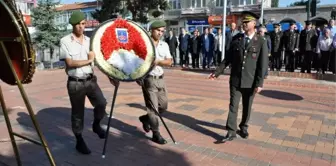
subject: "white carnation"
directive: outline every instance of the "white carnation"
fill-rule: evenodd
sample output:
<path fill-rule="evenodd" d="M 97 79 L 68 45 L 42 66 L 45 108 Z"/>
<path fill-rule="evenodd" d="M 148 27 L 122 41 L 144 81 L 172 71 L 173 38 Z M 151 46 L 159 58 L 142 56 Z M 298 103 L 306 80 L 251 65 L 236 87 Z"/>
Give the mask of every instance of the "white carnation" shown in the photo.
<path fill-rule="evenodd" d="M 120 50 L 118 51 L 114 51 L 111 56 L 107 61 L 108 62 L 116 68 L 117 68 L 122 71 L 127 75 L 129 75 L 136 71 L 144 62 L 144 60 L 140 58 L 132 52 L 131 52 L 124 50 Z"/>

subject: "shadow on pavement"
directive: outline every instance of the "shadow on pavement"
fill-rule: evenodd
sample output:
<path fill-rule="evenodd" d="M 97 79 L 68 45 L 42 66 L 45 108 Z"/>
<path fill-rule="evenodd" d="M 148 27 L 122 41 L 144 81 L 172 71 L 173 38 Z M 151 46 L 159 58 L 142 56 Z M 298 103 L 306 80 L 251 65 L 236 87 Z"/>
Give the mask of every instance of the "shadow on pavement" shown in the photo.
<path fill-rule="evenodd" d="M 163 117 L 180 124 L 185 126 L 195 131 L 199 132 L 203 134 L 211 137 L 217 140 L 222 138 L 222 136 L 217 133 L 214 132 L 203 127 L 201 125 L 206 126 L 221 129 L 225 130 L 225 126 L 220 125 L 204 121 L 198 120 L 192 117 L 182 114 L 166 111 L 161 114 L 162 116 Z M 130 104 L 126 104 L 130 107 L 137 108 L 146 111 L 146 107 L 140 104 L 134 103 L 128 103 Z"/>
<path fill-rule="evenodd" d="M 214 73 L 216 69 L 215 68 L 207 69 L 203 70 L 205 69 L 196 69 L 188 68 L 184 68 L 180 70 L 185 71 L 192 72 L 196 73 L 201 74 L 207 74 Z M 228 66 L 221 75 L 230 75 L 230 70 Z"/>
<path fill-rule="evenodd" d="M 271 98 L 282 100 L 293 101 L 297 101 L 305 99 L 303 97 L 292 93 L 280 91 L 274 90 L 264 90 L 260 92 L 260 95 Z"/>
<path fill-rule="evenodd" d="M 135 165 L 139 166 L 146 165 L 180 165 L 187 166 L 192 165 L 186 159 L 183 154 L 167 149 L 167 145 L 162 146 L 158 145 L 154 145 L 151 141 L 146 138 L 144 133 L 138 130 L 137 127 L 127 124 L 117 119 L 112 119 L 111 123 L 110 134 L 108 140 L 105 159 L 101 158 L 104 141 L 92 132 L 91 128 L 91 124 L 93 117 L 93 113 L 92 109 L 87 109 L 85 113 L 83 136 L 88 146 L 92 151 L 91 155 L 80 155 L 75 149 L 75 140 L 72 133 L 70 120 L 71 111 L 69 108 L 59 107 L 57 108 L 48 108 L 41 110 L 36 114 L 36 118 L 47 141 L 47 143 L 56 162 L 56 165 L 74 165 L 78 166 L 95 165 L 118 166 Z M 24 166 L 28 166 L 50 165 L 43 147 L 27 142 L 21 142 L 18 145 L 20 153 Z M 17 120 L 19 124 L 15 126 L 23 128 L 25 133 L 32 136 L 30 138 L 39 140 L 31 122 L 29 114 L 19 111 Z M 0 164 L 9 165 L 16 165 L 15 155 L 13 153 L 9 156 L 0 156 Z M 107 117 L 101 124 L 107 124 Z M 12 150 L 12 147 L 6 146 Z"/>

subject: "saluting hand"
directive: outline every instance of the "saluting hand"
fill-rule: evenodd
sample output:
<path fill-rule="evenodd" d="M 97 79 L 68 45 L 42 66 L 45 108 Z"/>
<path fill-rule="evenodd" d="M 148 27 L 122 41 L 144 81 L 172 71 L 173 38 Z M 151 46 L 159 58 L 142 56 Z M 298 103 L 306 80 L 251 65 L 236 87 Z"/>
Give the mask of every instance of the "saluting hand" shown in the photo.
<path fill-rule="evenodd" d="M 261 92 L 263 88 L 259 87 L 258 87 L 256 88 L 255 89 L 255 93 L 260 93 Z"/>

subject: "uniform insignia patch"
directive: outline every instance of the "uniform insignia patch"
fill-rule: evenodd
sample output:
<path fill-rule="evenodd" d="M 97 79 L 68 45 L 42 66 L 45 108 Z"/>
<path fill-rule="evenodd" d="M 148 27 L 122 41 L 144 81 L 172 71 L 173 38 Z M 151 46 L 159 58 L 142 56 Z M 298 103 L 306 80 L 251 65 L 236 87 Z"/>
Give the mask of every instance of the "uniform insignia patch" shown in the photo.
<path fill-rule="evenodd" d="M 257 53 L 252 53 L 252 59 L 256 59 L 257 55 Z"/>

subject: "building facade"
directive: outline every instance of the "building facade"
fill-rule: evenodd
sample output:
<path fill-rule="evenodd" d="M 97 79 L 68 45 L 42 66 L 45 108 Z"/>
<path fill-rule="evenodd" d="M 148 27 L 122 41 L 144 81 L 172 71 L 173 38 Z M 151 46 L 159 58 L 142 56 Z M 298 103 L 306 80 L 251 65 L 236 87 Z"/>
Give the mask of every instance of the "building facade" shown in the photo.
<path fill-rule="evenodd" d="M 32 27 L 31 12 L 32 9 L 37 6 L 37 0 L 16 0 L 15 2 L 17 10 L 22 13 L 23 19 L 28 28 L 29 33 L 33 33 L 34 32 L 34 28 Z"/>
<path fill-rule="evenodd" d="M 307 20 L 307 16 L 306 7 L 304 6 L 296 6 L 294 7 L 287 7 L 277 8 L 265 9 L 264 13 L 264 19 L 268 21 L 269 22 L 281 22 L 282 20 L 290 18 L 294 20 L 303 24 Z M 331 12 L 333 8 L 336 8 L 336 4 L 332 4 L 328 5 L 323 5 L 317 6 L 317 9 L 316 16 L 309 19 L 319 18 L 323 19 L 327 21 L 332 18 L 331 17 Z"/>
<path fill-rule="evenodd" d="M 171 7 L 172 8 L 164 12 L 164 18 L 168 24 L 168 29 L 173 30 L 176 34 L 180 33 L 180 28 L 182 27 L 186 28 L 186 30 L 191 32 L 197 29 L 202 32 L 204 28 L 209 26 L 220 27 L 224 24 L 222 23 L 223 9 L 223 4 L 224 0 L 168 0 Z M 271 8 L 271 0 L 263 0 L 264 14 L 264 20 L 268 23 L 276 22 L 280 22 L 285 19 L 290 18 L 304 25 L 304 21 L 307 20 L 306 6 Z M 241 11 L 247 10 L 255 12 L 261 14 L 261 0 L 228 0 L 227 9 L 228 13 L 226 19 L 226 24 L 230 24 L 232 22 L 239 24 L 241 19 Z M 315 17 L 322 18 L 326 20 L 330 19 L 330 13 L 332 9 L 336 7 L 336 4 L 332 4 L 328 5 L 321 5 L 317 7 L 317 12 Z"/>
<path fill-rule="evenodd" d="M 71 31 L 72 27 L 68 22 L 71 15 L 73 11 L 79 10 L 83 12 L 86 16 L 86 23 L 85 34 L 90 37 L 96 26 L 97 27 L 99 24 L 99 22 L 92 17 L 91 13 L 95 12 L 96 9 L 100 9 L 101 7 L 101 2 L 95 1 L 90 2 L 76 3 L 70 4 L 66 4 L 60 5 L 55 9 L 61 13 L 55 18 L 55 21 L 56 25 L 66 25 L 66 28 Z"/>
<path fill-rule="evenodd" d="M 176 33 L 179 33 L 181 27 L 185 27 L 187 31 L 192 31 L 197 28 L 201 33 L 205 27 L 213 26 L 218 27 L 222 26 L 222 20 L 223 12 L 224 0 L 168 0 L 171 8 L 171 9 L 164 12 L 164 18 L 168 24 L 168 28 L 172 30 Z M 227 24 L 239 21 L 241 11 L 246 10 L 256 12 L 260 12 L 261 8 L 261 0 L 229 0 L 227 6 L 227 12 L 229 12 L 229 15 L 227 15 Z M 264 0 L 263 4 L 265 8 L 271 8 L 271 0 Z"/>

